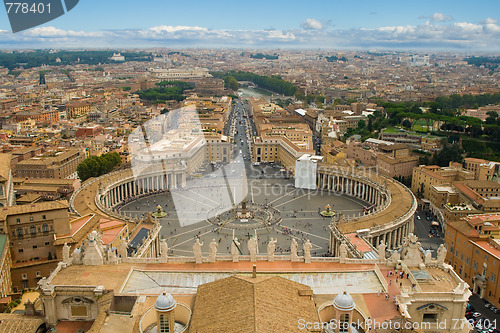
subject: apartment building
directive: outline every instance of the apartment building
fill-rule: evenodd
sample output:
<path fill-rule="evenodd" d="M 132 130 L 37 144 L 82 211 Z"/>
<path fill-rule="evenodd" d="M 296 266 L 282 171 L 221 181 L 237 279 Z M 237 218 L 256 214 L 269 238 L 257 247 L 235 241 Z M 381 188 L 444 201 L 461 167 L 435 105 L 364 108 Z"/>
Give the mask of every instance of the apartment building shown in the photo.
<path fill-rule="evenodd" d="M 65 149 L 57 149 L 49 150 L 44 153 L 33 158 L 21 161 L 16 164 L 14 173 L 16 177 L 43 178 L 77 178 L 76 168 L 86 157 L 86 153 L 85 149 L 71 148 Z"/>
<path fill-rule="evenodd" d="M 50 274 L 50 270 L 55 268 L 57 264 L 56 255 L 56 249 L 54 245 L 54 241 L 57 235 L 64 235 L 70 233 L 70 226 L 68 214 L 68 205 L 67 201 L 53 201 L 4 208 L 0 210 L 0 222 L 2 226 L 1 232 L 9 235 L 10 241 L 10 248 L 12 259 L 12 270 L 11 270 L 13 286 L 15 292 L 27 288 L 35 288 L 38 280 Z"/>
<path fill-rule="evenodd" d="M 468 215 L 457 221 L 448 223 L 444 240 L 445 244 L 448 249 L 447 260 L 454 268 L 458 275 L 462 277 L 472 288 L 473 292 L 498 307 L 500 306 L 500 285 L 499 281 L 500 275 L 500 213 L 494 213 L 492 214 Z"/>

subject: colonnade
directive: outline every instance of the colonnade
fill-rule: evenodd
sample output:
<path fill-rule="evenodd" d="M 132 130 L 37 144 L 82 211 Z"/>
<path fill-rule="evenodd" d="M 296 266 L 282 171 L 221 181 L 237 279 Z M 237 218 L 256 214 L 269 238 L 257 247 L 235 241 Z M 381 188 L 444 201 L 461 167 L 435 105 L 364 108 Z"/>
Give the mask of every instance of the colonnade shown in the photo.
<path fill-rule="evenodd" d="M 417 203 L 412 204 L 408 212 L 402 216 L 393 220 L 382 221 L 376 222 L 379 217 L 379 214 L 392 204 L 399 204 L 391 202 L 391 195 L 388 189 L 381 183 L 375 181 L 368 177 L 359 177 L 352 173 L 326 169 L 322 170 L 318 170 L 317 179 L 317 187 L 321 190 L 327 190 L 336 193 L 340 193 L 357 198 L 366 202 L 370 205 L 370 212 L 366 215 L 358 217 L 356 221 L 372 219 L 377 224 L 375 228 L 371 227 L 363 232 L 367 233 L 363 237 L 376 249 L 382 240 L 389 249 L 396 249 L 401 246 L 405 237 L 413 231 L 413 212 Z M 338 248 L 340 240 L 338 235 L 330 234 L 330 249 L 334 255 L 338 255 Z"/>
<path fill-rule="evenodd" d="M 317 179 L 317 187 L 320 189 L 325 189 L 333 192 L 340 193 L 355 197 L 367 202 L 374 206 L 375 209 L 386 204 L 387 196 L 379 184 L 365 182 L 351 175 L 339 173 L 340 174 L 329 174 L 319 172 Z"/>
<path fill-rule="evenodd" d="M 121 181 L 108 187 L 105 193 L 101 193 L 101 201 L 105 208 L 111 208 L 127 199 L 138 196 L 162 190 L 166 190 L 185 186 L 186 182 L 186 173 L 169 173 L 167 174 L 154 174 L 142 176 L 136 179 L 132 177 Z"/>

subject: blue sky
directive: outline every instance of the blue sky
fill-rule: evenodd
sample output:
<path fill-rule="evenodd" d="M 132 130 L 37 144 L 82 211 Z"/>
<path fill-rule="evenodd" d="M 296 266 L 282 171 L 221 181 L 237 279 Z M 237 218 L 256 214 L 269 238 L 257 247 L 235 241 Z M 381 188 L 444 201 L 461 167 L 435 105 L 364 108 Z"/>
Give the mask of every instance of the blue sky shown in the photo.
<path fill-rule="evenodd" d="M 158 0 L 129 1 L 125 0 L 80 0 L 79 4 L 67 14 L 41 26 L 24 32 L 12 34 L 5 10 L 0 10 L 0 48 L 45 47 L 173 47 L 320 48 L 459 49 L 487 51 L 500 51 L 500 0 L 461 1 L 457 0 L 420 1 L 328 0 L 288 1 L 277 0 L 231 1 L 180 1 Z"/>

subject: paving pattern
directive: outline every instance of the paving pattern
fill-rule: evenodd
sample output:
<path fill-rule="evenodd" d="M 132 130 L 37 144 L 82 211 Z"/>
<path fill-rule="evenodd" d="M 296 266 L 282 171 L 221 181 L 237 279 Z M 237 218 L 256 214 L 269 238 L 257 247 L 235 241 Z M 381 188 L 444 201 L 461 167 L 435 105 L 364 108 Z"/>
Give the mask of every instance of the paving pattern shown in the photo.
<path fill-rule="evenodd" d="M 218 253 L 230 253 L 230 246 L 233 235 L 239 239 L 242 254 L 248 254 L 246 243 L 248 239 L 256 233 L 259 240 L 259 253 L 264 254 L 267 250 L 267 244 L 271 236 L 277 240 L 276 254 L 288 254 L 292 238 L 296 239 L 299 244 L 299 256 L 302 248 L 301 244 L 309 238 L 313 245 L 312 254 L 316 256 L 326 255 L 328 251 L 329 235 L 327 227 L 331 219 L 320 216 L 318 211 L 323 210 L 328 203 L 333 209 L 346 215 L 357 215 L 362 212 L 365 204 L 361 201 L 347 196 L 327 192 L 297 189 L 293 187 L 290 180 L 277 178 L 270 178 L 260 179 L 251 175 L 248 180 L 248 194 L 246 198 L 248 202 L 256 203 L 259 210 L 265 210 L 264 206 L 268 205 L 279 212 L 280 223 L 273 223 L 268 226 L 263 225 L 253 230 L 249 230 L 244 223 L 233 223 L 237 228 L 221 227 L 206 220 L 208 208 L 203 203 L 215 200 L 214 196 L 204 197 L 199 190 L 196 195 L 190 195 L 186 192 L 185 206 L 190 202 L 190 207 L 183 207 L 184 212 L 187 208 L 193 218 L 197 218 L 200 222 L 184 226 L 180 224 L 176 212 L 174 201 L 169 193 L 156 194 L 138 199 L 123 206 L 120 210 L 128 215 L 141 217 L 155 210 L 159 204 L 169 215 L 159 220 L 162 226 L 162 236 L 166 238 L 171 251 L 170 255 L 177 256 L 192 256 L 192 246 L 197 236 L 203 244 L 203 254 L 208 256 L 208 245 L 214 238 L 219 245 Z"/>

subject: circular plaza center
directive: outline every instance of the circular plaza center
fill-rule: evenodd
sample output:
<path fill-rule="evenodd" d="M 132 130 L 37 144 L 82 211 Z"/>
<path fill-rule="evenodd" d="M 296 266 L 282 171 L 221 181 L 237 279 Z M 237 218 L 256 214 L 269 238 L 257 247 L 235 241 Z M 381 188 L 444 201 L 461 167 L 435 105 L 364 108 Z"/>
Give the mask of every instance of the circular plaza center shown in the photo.
<path fill-rule="evenodd" d="M 203 253 L 208 254 L 208 244 L 214 240 L 218 243 L 218 254 L 229 254 L 233 237 L 239 240 L 242 253 L 249 254 L 245 243 L 256 234 L 258 239 L 259 253 L 266 253 L 266 246 L 271 238 L 277 239 L 276 254 L 289 253 L 293 238 L 301 245 L 309 239 L 313 245 L 311 253 L 317 256 L 328 255 L 329 237 L 328 225 L 342 213 L 345 217 L 356 217 L 363 214 L 367 203 L 357 198 L 324 190 L 313 190 L 294 188 L 292 181 L 280 175 L 279 169 L 268 167 L 256 167 L 248 165 L 247 170 L 248 177 L 245 187 L 246 196 L 237 198 L 231 185 L 227 187 L 231 200 L 227 200 L 225 185 L 212 185 L 210 189 L 204 188 L 183 189 L 179 194 L 174 191 L 163 191 L 134 198 L 116 207 L 120 214 L 139 219 L 147 217 L 148 213 L 162 225 L 161 234 L 167 241 L 171 256 L 181 256 L 192 255 L 192 246 L 197 237 L 203 245 Z M 177 200 L 182 196 L 182 201 Z"/>

